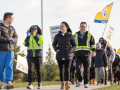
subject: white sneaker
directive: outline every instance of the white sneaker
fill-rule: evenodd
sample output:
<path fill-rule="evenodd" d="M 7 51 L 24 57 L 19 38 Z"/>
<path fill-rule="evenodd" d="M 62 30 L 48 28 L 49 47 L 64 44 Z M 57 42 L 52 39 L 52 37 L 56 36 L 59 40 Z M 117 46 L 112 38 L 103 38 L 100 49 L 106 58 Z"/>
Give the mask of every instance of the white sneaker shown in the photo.
<path fill-rule="evenodd" d="M 81 83 L 82 82 L 77 82 L 76 87 L 79 87 Z"/>
<path fill-rule="evenodd" d="M 4 89 L 5 87 L 5 82 L 1 82 L 0 89 Z"/>
<path fill-rule="evenodd" d="M 27 89 L 33 89 L 33 85 L 31 84 L 30 83 L 27 87 Z"/>
<path fill-rule="evenodd" d="M 42 89 L 42 84 L 38 84 L 38 88 L 36 89 Z"/>
<path fill-rule="evenodd" d="M 85 83 L 84 88 L 88 88 L 89 87 L 87 83 L 86 85 Z"/>
<path fill-rule="evenodd" d="M 6 89 L 14 89 L 14 87 L 11 82 L 8 82 L 6 86 Z"/>
<path fill-rule="evenodd" d="M 69 85 L 71 85 L 71 81 L 69 81 Z"/>

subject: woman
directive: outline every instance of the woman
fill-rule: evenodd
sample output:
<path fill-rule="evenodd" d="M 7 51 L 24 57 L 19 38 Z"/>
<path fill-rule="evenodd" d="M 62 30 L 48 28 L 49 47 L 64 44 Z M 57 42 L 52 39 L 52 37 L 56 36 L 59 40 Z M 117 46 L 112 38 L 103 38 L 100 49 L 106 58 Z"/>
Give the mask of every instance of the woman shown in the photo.
<path fill-rule="evenodd" d="M 38 89 L 41 89 L 42 88 L 41 84 L 42 76 L 42 49 L 43 41 L 43 37 L 41 33 L 41 29 L 36 25 L 32 25 L 34 26 L 31 26 L 29 30 L 27 32 L 27 36 L 24 42 L 24 46 L 28 47 L 27 50 L 27 55 L 28 69 L 28 76 L 29 86 L 28 84 L 27 89 L 33 89 L 33 85 L 32 83 L 33 77 L 34 67 L 34 63 L 36 68 L 38 80 Z"/>
<path fill-rule="evenodd" d="M 60 73 L 61 85 L 61 89 L 65 89 L 66 87 L 66 90 L 68 90 L 70 88 L 69 83 L 70 75 L 70 71 L 71 63 L 73 58 L 73 54 L 76 47 L 76 45 L 74 37 L 72 34 L 72 32 L 69 26 L 66 22 L 62 22 L 60 26 L 60 31 L 55 37 L 53 43 L 53 47 L 56 52 L 57 52 L 56 54 L 56 58 L 59 68 Z M 64 69 L 65 71 L 65 81 L 64 78 Z"/>

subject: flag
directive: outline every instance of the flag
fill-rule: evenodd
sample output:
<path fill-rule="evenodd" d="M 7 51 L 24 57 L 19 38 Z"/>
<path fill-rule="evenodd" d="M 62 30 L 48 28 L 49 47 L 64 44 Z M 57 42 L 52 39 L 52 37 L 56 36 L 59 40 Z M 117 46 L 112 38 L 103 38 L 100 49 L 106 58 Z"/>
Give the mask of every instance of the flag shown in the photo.
<path fill-rule="evenodd" d="M 113 3 L 110 3 L 110 4 L 106 6 L 103 10 L 96 15 L 95 18 L 94 22 L 97 23 L 107 23 L 107 21 L 108 21 L 111 10 L 111 9 L 113 5 Z"/>

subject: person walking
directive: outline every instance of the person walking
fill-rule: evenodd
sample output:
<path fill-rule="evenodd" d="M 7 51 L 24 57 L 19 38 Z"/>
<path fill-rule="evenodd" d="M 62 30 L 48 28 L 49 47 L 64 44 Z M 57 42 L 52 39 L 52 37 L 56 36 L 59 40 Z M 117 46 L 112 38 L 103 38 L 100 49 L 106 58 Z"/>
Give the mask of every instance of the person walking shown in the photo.
<path fill-rule="evenodd" d="M 27 32 L 27 36 L 23 44 L 27 47 L 27 55 L 28 69 L 28 79 L 29 85 L 28 83 L 27 89 L 33 89 L 33 79 L 34 65 L 35 65 L 37 73 L 38 81 L 38 89 L 42 89 L 41 80 L 42 82 L 42 46 L 44 41 L 43 38 L 40 27 L 38 25 L 35 25 L 31 26 L 29 30 Z"/>
<path fill-rule="evenodd" d="M 104 79 L 105 73 L 104 69 L 106 69 L 107 65 L 107 55 L 105 51 L 101 48 L 101 43 L 98 42 L 96 45 L 96 50 L 95 63 L 95 67 L 97 78 L 97 83 L 98 81 L 97 85 L 102 84 L 104 83 Z"/>
<path fill-rule="evenodd" d="M 3 21 L 0 21 L 1 22 L 0 25 L 0 64 L 1 62 L 0 69 L 0 78 L 1 84 L 0 89 L 4 89 L 4 88 L 7 82 L 6 90 L 7 89 L 12 89 L 15 87 L 12 85 L 13 75 L 13 71 L 14 55 L 14 46 L 16 43 L 18 39 L 18 36 L 13 26 L 11 26 L 12 23 L 14 18 L 13 17 L 13 13 L 9 12 L 5 13 L 4 16 Z"/>
<path fill-rule="evenodd" d="M 59 33 L 55 36 L 52 46 L 53 44 L 53 47 L 56 53 L 56 59 L 59 67 L 60 75 L 61 85 L 61 89 L 65 89 L 68 90 L 70 87 L 69 83 L 70 77 L 70 69 L 73 57 L 73 54 L 76 47 L 76 45 L 74 37 L 72 34 L 72 31 L 69 26 L 67 22 L 62 22 L 60 26 L 60 30 Z M 65 74 L 65 79 L 64 76 L 64 72 Z"/>
<path fill-rule="evenodd" d="M 95 55 L 95 42 L 94 38 L 87 30 L 87 23 L 85 22 L 81 22 L 80 25 L 80 31 L 76 32 L 74 36 L 75 36 L 75 38 L 77 46 L 75 50 L 76 62 L 76 73 L 78 81 L 78 84 L 77 82 L 76 87 L 79 87 L 82 81 L 82 78 L 80 70 L 82 64 L 83 62 L 84 72 L 84 87 L 87 88 L 88 88 L 89 77 L 90 71 L 90 66 L 89 68 L 90 62 L 90 53 L 91 49 L 93 51 L 92 54 L 93 58 Z"/>

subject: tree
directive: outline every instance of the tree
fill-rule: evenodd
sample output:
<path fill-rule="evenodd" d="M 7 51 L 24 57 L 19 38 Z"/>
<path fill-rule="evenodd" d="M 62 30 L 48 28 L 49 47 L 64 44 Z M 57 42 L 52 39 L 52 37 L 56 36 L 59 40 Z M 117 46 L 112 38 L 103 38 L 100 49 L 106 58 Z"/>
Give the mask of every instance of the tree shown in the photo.
<path fill-rule="evenodd" d="M 23 57 L 27 56 L 26 55 L 25 56 L 24 51 L 21 51 L 20 53 L 20 46 L 19 46 L 16 44 L 15 43 L 14 50 L 14 59 L 17 60 L 17 56 L 19 55 Z M 13 67 L 13 80 L 16 80 L 20 78 L 20 73 L 22 73 L 22 72 L 16 69 L 16 62 L 14 62 Z"/>
<path fill-rule="evenodd" d="M 50 80 L 55 80 L 58 75 L 59 77 L 59 70 L 57 65 L 54 59 L 53 60 L 54 55 L 51 50 L 50 46 L 49 44 L 48 52 L 46 52 L 47 56 L 46 54 L 46 60 L 43 64 L 42 71 L 43 69 L 42 73 L 43 71 L 43 80 L 52 81 Z"/>

